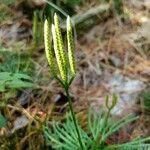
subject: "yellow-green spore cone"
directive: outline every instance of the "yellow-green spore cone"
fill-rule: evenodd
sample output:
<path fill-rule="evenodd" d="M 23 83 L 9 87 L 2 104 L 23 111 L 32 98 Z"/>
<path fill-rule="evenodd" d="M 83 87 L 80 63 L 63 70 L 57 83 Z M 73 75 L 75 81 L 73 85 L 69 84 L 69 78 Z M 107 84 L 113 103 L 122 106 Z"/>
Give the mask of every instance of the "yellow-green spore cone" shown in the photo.
<path fill-rule="evenodd" d="M 64 50 L 63 40 L 60 27 L 59 19 L 56 13 L 55 12 L 54 18 L 55 30 L 57 38 L 59 48 L 61 57 L 62 57 L 62 64 L 64 68 L 65 73 L 67 74 L 67 59 L 66 54 Z"/>
<path fill-rule="evenodd" d="M 47 20 L 45 20 L 44 27 L 44 37 L 45 49 L 46 55 L 48 62 L 49 65 L 53 76 L 55 76 L 56 75 L 55 66 L 54 58 L 53 53 L 51 46 L 50 32 L 50 28 L 49 24 Z"/>
<path fill-rule="evenodd" d="M 67 81 L 67 73 L 64 66 L 62 57 L 60 47 L 59 48 L 58 36 L 57 36 L 54 24 L 52 24 L 52 33 L 53 39 L 54 49 L 55 53 L 58 66 L 62 80 L 66 83 Z"/>
<path fill-rule="evenodd" d="M 68 56 L 70 67 L 71 73 L 74 77 L 76 73 L 76 68 L 75 59 L 74 52 L 75 46 L 73 36 L 72 26 L 70 17 L 68 15 L 67 20 L 67 37 L 68 51 Z"/>

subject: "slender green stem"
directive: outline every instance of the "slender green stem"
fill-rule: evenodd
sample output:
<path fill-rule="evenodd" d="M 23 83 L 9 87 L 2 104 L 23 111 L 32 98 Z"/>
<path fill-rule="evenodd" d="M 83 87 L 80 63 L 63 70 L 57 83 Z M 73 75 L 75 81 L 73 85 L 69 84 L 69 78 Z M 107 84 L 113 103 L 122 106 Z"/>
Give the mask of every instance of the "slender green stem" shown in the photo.
<path fill-rule="evenodd" d="M 65 90 L 69 104 L 69 106 L 71 113 L 72 117 L 75 127 L 78 137 L 79 142 L 81 147 L 81 150 L 84 150 L 83 144 L 81 138 L 81 137 L 77 123 L 75 115 L 73 108 L 72 101 L 69 93 L 69 89 L 67 88 L 65 88 Z"/>

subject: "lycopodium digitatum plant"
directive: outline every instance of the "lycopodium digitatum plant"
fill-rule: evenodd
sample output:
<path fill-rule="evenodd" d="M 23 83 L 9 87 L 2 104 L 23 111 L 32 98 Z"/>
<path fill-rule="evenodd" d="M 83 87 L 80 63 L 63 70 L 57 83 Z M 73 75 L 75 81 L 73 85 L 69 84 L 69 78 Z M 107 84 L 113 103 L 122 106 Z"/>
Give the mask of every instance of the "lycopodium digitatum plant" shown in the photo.
<path fill-rule="evenodd" d="M 65 89 L 69 88 L 69 87 L 75 76 L 76 72 L 75 62 L 74 53 L 74 41 L 73 37 L 72 26 L 70 17 L 67 18 L 67 38 L 68 52 L 68 56 L 67 53 L 64 47 L 63 40 L 60 28 L 59 20 L 57 15 L 55 13 L 54 18 L 54 25 L 53 23 L 50 31 L 50 26 L 47 20 L 45 21 L 44 28 L 44 34 L 45 44 L 46 56 L 51 70 L 52 76 L 56 79 L 62 84 Z M 53 41 L 54 51 L 53 51 L 50 34 L 52 31 L 52 37 Z M 56 56 L 56 61 L 54 56 L 54 55 Z M 56 65 L 55 61 L 57 62 L 57 66 Z M 59 69 L 59 74 L 58 72 Z M 58 69 L 57 67 L 58 66 Z"/>
<path fill-rule="evenodd" d="M 77 123 L 73 109 L 72 102 L 69 92 L 69 88 L 72 82 L 75 77 L 76 73 L 76 69 L 74 53 L 74 43 L 72 25 L 71 20 L 69 16 L 67 18 L 67 40 L 68 54 L 65 50 L 62 36 L 60 26 L 59 20 L 57 15 L 55 13 L 54 18 L 54 24 L 52 24 L 51 29 L 50 31 L 50 26 L 48 20 L 45 20 L 44 29 L 44 33 L 45 47 L 46 55 L 50 68 L 52 75 L 63 87 L 65 91 L 67 98 L 68 98 L 69 106 L 71 112 L 72 118 L 78 138 L 80 145 L 81 149 L 83 149 L 82 141 L 81 138 Z M 54 51 L 53 50 L 51 40 L 50 32 L 51 33 L 52 31 L 52 35 Z M 57 66 L 56 64 L 55 62 L 57 62 Z M 56 56 L 56 61 L 55 59 Z M 58 65 L 58 69 L 57 67 Z"/>
<path fill-rule="evenodd" d="M 149 146 L 150 137 L 144 138 L 138 137 L 129 142 L 125 143 L 118 144 L 108 144 L 107 141 L 110 136 L 118 131 L 121 127 L 138 119 L 138 116 L 128 115 L 123 118 L 119 120 L 114 122 L 111 118 L 111 111 L 115 106 L 117 102 L 117 97 L 114 93 L 110 104 L 110 99 L 107 95 L 106 100 L 106 107 L 108 111 L 104 113 L 97 112 L 91 108 L 88 114 L 87 125 L 87 129 L 83 130 L 79 125 L 76 119 L 72 104 L 72 100 L 69 92 L 69 88 L 76 74 L 76 70 L 74 52 L 74 43 L 72 27 L 71 20 L 68 15 L 67 22 L 67 45 L 68 51 L 65 51 L 63 40 L 61 33 L 59 21 L 58 17 L 55 13 L 54 18 L 54 23 L 51 28 L 47 20 L 45 21 L 44 28 L 44 34 L 46 55 L 51 72 L 52 76 L 62 85 L 65 91 L 69 103 L 69 107 L 71 112 L 71 116 L 68 116 L 64 124 L 53 122 L 51 130 L 48 126 L 44 126 L 44 133 L 46 140 L 47 144 L 51 146 L 55 150 L 148 150 Z M 50 37 L 52 33 L 52 38 Z M 52 47 L 53 44 L 53 49 Z"/>

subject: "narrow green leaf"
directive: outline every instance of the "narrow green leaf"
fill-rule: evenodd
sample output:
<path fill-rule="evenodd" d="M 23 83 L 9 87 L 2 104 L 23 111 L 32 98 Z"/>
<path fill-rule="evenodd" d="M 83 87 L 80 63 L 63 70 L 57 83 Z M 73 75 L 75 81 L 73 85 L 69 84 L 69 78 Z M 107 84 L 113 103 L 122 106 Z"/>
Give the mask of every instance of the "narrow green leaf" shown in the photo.
<path fill-rule="evenodd" d="M 6 120 L 4 116 L 0 114 L 0 128 L 2 128 L 6 126 Z"/>

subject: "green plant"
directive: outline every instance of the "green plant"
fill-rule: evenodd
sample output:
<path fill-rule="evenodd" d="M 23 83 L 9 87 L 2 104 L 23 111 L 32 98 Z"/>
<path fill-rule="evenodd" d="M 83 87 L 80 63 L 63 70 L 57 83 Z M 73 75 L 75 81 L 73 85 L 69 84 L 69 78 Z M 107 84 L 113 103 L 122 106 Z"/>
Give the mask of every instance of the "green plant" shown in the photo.
<path fill-rule="evenodd" d="M 1 72 L 20 73 L 31 75 L 33 75 L 34 66 L 28 54 L 20 52 L 14 52 L 16 50 L 16 46 L 15 48 L 11 48 L 7 49 L 0 45 L 0 59 L 1 63 L 0 68 L 0 72 Z M 19 44 L 18 48 L 20 46 Z M 17 45 L 16 42 L 15 44 Z M 18 50 L 20 51 L 20 49 Z"/>
<path fill-rule="evenodd" d="M 29 76 L 25 74 L 17 73 L 5 72 L 1 72 L 0 75 L 0 92 L 3 92 L 7 90 L 14 89 L 18 89 L 22 88 L 33 87 L 33 85 L 32 78 Z"/>
<path fill-rule="evenodd" d="M 6 120 L 4 116 L 0 113 L 0 128 L 7 126 L 6 125 Z"/>
<path fill-rule="evenodd" d="M 123 0 L 113 0 L 114 8 L 116 12 L 118 15 L 122 15 L 123 13 Z"/>
<path fill-rule="evenodd" d="M 144 105 L 147 110 L 150 110 L 150 91 L 146 91 L 148 92 L 144 92 L 142 95 L 144 101 Z"/>
<path fill-rule="evenodd" d="M 92 109 L 90 109 L 88 116 L 88 130 L 86 131 L 79 127 L 83 144 L 84 150 L 136 150 L 139 148 L 146 148 L 150 145 L 148 144 L 142 144 L 145 142 L 150 140 L 150 138 L 140 138 L 140 137 L 135 139 L 130 142 L 119 144 L 117 144 L 107 145 L 106 142 L 109 137 L 115 133 L 119 131 L 119 129 L 129 123 L 138 119 L 138 117 L 135 117 L 131 115 L 129 115 L 116 122 L 113 122 L 110 117 L 108 120 L 108 114 L 106 113 L 98 113 L 96 112 Z M 80 150 L 78 140 L 72 120 L 68 116 L 67 119 L 65 123 L 61 124 L 53 122 L 51 131 L 48 127 L 44 127 L 44 132 L 48 145 L 52 146 L 54 150 Z"/>
<path fill-rule="evenodd" d="M 0 4 L 10 5 L 15 3 L 17 1 L 15 0 L 0 0 Z"/>
<path fill-rule="evenodd" d="M 32 64 L 27 63 L 27 55 L 23 54 L 24 55 L 11 52 L 6 49 L 3 48 L 5 47 L 0 47 L 1 60 L 0 73 L 0 92 L 9 91 L 18 89 L 22 88 L 33 87 L 33 83 L 32 79 L 29 74 L 30 73 L 31 75 L 31 73 L 28 69 L 28 67 Z"/>
<path fill-rule="evenodd" d="M 139 137 L 134 139 L 130 142 L 119 144 L 114 144 L 108 145 L 106 142 L 110 136 L 114 134 L 119 131 L 119 129 L 128 124 L 132 122 L 137 120 L 139 118 L 138 116 L 134 116 L 130 114 L 123 118 L 115 122 L 111 119 L 110 115 L 110 111 L 112 110 L 115 105 L 116 101 L 116 96 L 114 97 L 113 95 L 112 101 L 112 105 L 111 103 L 109 107 L 107 101 L 108 103 L 109 98 L 107 96 L 106 101 L 106 106 L 108 110 L 108 111 L 103 113 L 99 112 L 96 112 L 92 107 L 89 111 L 88 116 L 88 129 L 86 130 L 81 129 L 83 128 L 78 127 L 80 131 L 84 150 L 136 150 L 140 148 L 142 149 L 145 148 L 145 150 L 147 150 L 149 144 L 144 144 L 144 142 L 150 141 L 150 137 L 146 138 L 143 138 Z M 68 115 L 65 123 L 62 124 L 57 122 L 53 122 L 52 125 L 52 129 L 50 129 L 46 126 L 44 129 L 44 134 L 46 138 L 47 143 L 51 146 L 56 150 L 71 150 L 69 149 L 76 150 L 80 150 L 79 145 L 77 134 L 75 132 L 75 128 L 73 123 L 69 115 Z"/>
<path fill-rule="evenodd" d="M 129 115 L 115 122 L 111 118 L 110 112 L 113 109 L 117 102 L 117 96 L 113 93 L 112 99 L 112 103 L 110 103 L 110 99 L 107 95 L 106 100 L 106 108 L 109 110 L 105 113 L 101 113 L 97 112 L 92 109 L 89 111 L 88 118 L 88 130 L 83 130 L 80 126 L 76 119 L 72 104 L 72 100 L 69 92 L 69 88 L 76 74 L 76 70 L 74 54 L 74 42 L 73 38 L 72 27 L 70 17 L 67 18 L 67 34 L 68 56 L 64 48 L 63 43 L 63 39 L 61 34 L 59 22 L 57 15 L 55 13 L 54 18 L 54 24 L 52 24 L 52 36 L 53 38 L 54 52 L 51 45 L 50 29 L 48 21 L 46 19 L 44 26 L 44 35 L 46 55 L 50 68 L 53 78 L 57 80 L 63 87 L 67 97 L 69 104 L 71 115 L 67 117 L 66 122 L 62 123 L 57 123 L 53 121 L 51 130 L 47 125 L 43 127 L 44 134 L 48 145 L 49 145 L 55 150 L 115 150 L 113 149 L 120 150 L 130 149 L 133 150 L 139 148 L 146 148 L 150 145 L 143 142 L 150 141 L 150 137 L 146 138 L 137 138 L 129 142 L 121 144 L 117 144 L 109 145 L 106 142 L 109 137 L 113 134 L 117 132 L 119 129 L 125 125 L 138 119 L 139 118 L 135 116 Z M 57 62 L 57 67 L 55 63 L 55 62 Z M 54 59 L 56 55 L 56 60 Z"/>
<path fill-rule="evenodd" d="M 40 45 L 42 42 L 43 44 L 43 35 L 42 37 L 43 33 L 43 11 L 41 10 L 34 10 L 33 17 L 33 29 L 32 27 L 33 34 L 33 38 L 34 46 L 36 47 Z"/>
<path fill-rule="evenodd" d="M 0 47 L 0 59 L 1 63 L 0 68 L 0 91 L 2 94 L 2 100 L 0 104 L 0 107 L 4 107 L 8 100 L 16 95 L 18 90 L 25 88 L 29 88 L 34 87 L 34 85 L 31 75 L 33 75 L 33 65 L 29 59 L 28 55 L 27 54 L 17 53 L 9 50 L 1 46 Z"/>
<path fill-rule="evenodd" d="M 70 17 L 67 18 L 67 36 L 68 54 L 68 58 L 67 56 L 65 50 L 64 52 L 63 39 L 61 33 L 58 16 L 55 13 L 54 18 L 54 24 L 52 24 L 52 32 L 54 48 L 54 52 L 51 47 L 50 33 L 50 29 L 49 24 L 47 20 L 45 22 L 44 28 L 44 32 L 45 46 L 46 54 L 51 71 L 51 72 L 53 76 L 63 87 L 67 96 L 69 104 L 69 106 L 72 116 L 73 121 L 78 137 L 79 142 L 82 150 L 83 148 L 79 130 L 75 116 L 73 109 L 72 102 L 69 91 L 69 88 L 75 76 L 76 72 L 75 62 L 74 53 L 74 44 L 71 21 Z M 54 55 L 53 57 L 55 51 L 55 53 L 56 59 L 59 71 L 59 75 L 58 73 L 56 69 L 57 69 L 55 64 Z"/>
<path fill-rule="evenodd" d="M 76 6 L 80 6 L 84 1 L 85 0 L 50 0 L 52 1 L 48 0 L 45 0 L 50 7 L 49 8 L 49 9 L 53 9 L 54 10 L 50 12 L 56 11 L 54 12 L 58 11 L 56 12 L 61 12 L 61 14 L 63 14 L 66 18 L 68 13 L 70 16 L 71 16 L 75 14 L 76 12 L 75 8 Z"/>

